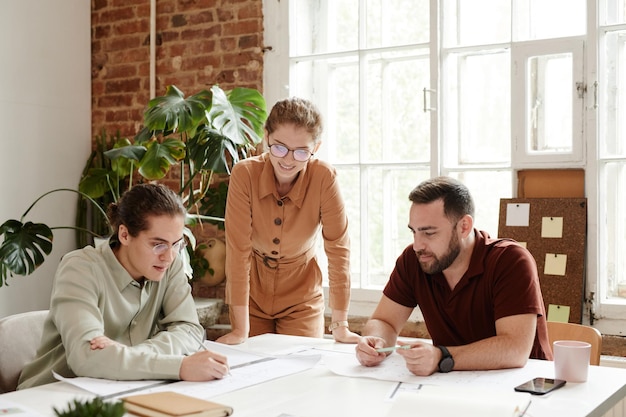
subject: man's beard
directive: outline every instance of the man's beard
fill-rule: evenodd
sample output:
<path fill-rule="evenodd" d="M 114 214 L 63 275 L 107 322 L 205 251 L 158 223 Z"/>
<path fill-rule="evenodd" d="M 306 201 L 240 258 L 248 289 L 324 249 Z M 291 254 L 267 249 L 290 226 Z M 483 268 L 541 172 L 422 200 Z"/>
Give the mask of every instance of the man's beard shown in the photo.
<path fill-rule="evenodd" d="M 415 252 L 418 257 L 418 260 L 423 271 L 429 275 L 440 273 L 448 268 L 460 254 L 460 245 L 456 230 L 453 230 L 452 236 L 449 243 L 447 252 L 439 258 L 435 254 L 422 251 L 417 251 Z M 420 255 L 430 255 L 435 259 L 429 263 L 426 263 L 419 261 Z"/>

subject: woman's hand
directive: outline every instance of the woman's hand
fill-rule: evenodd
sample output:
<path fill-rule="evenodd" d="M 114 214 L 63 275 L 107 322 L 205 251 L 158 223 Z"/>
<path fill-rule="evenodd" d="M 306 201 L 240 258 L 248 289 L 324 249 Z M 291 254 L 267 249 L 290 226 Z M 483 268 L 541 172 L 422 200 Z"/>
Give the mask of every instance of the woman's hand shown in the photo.
<path fill-rule="evenodd" d="M 242 334 L 233 331 L 226 334 L 220 337 L 216 340 L 216 342 L 225 344 L 232 345 L 240 344 L 246 341 L 247 338 Z"/>
<path fill-rule="evenodd" d="M 358 343 L 361 336 L 355 333 L 350 331 L 348 327 L 341 326 L 336 328 L 332 331 L 333 338 L 338 342 L 343 343 Z"/>

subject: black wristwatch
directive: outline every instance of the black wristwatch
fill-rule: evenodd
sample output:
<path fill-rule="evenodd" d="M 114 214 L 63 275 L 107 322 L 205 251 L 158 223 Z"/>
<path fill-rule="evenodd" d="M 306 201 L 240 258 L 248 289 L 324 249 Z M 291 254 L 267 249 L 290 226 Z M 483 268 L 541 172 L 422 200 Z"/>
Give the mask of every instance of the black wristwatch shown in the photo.
<path fill-rule="evenodd" d="M 441 350 L 442 354 L 442 358 L 438 364 L 438 368 L 439 372 L 443 373 L 447 373 L 453 370 L 454 364 L 454 360 L 452 356 L 446 347 L 442 346 L 436 346 Z"/>

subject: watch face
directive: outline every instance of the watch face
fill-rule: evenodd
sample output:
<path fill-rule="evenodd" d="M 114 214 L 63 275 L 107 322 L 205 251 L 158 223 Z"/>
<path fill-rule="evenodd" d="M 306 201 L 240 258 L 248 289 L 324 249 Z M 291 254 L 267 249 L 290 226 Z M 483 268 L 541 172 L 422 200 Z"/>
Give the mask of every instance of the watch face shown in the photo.
<path fill-rule="evenodd" d="M 453 361 L 452 357 L 446 357 L 441 360 L 439 367 L 440 372 L 446 373 L 451 371 L 454 365 L 454 361 Z"/>

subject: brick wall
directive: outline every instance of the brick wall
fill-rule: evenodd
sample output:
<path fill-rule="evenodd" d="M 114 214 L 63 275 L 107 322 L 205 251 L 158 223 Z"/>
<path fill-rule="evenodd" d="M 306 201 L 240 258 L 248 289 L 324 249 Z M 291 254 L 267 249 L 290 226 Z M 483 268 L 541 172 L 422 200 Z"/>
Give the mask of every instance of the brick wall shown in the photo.
<path fill-rule="evenodd" d="M 227 90 L 237 87 L 254 88 L 262 92 L 263 74 L 263 20 L 261 0 L 156 0 L 155 95 L 164 95 L 166 85 L 175 85 L 188 96 L 216 84 Z M 142 127 L 143 113 L 150 98 L 150 0 L 92 0 L 92 141 L 104 128 L 109 136 L 119 131 L 122 136 L 132 138 Z M 223 286 L 207 287 L 194 283 L 194 294 L 202 297 L 223 298 Z M 162 182 L 177 187 L 175 179 L 168 178 Z"/>
<path fill-rule="evenodd" d="M 262 91 L 263 73 L 263 21 L 261 0 L 157 0 L 156 5 L 156 74 L 155 95 L 162 95 L 167 85 L 174 84 L 188 96 L 217 83 L 226 91 L 236 86 L 255 88 Z M 150 97 L 150 0 L 92 0 L 92 138 L 100 133 L 103 127 L 110 135 L 119 130 L 122 136 L 134 136 L 141 128 L 144 109 Z"/>

